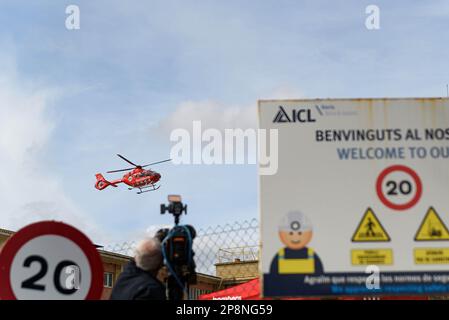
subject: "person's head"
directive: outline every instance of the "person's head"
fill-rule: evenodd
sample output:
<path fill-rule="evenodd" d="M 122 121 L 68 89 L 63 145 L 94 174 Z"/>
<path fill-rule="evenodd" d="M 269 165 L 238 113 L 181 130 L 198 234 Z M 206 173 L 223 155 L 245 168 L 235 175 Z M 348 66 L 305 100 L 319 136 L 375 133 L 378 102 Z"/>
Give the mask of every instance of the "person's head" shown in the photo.
<path fill-rule="evenodd" d="M 304 248 L 311 240 L 313 231 L 312 230 L 312 225 L 309 219 L 302 213 L 298 211 L 291 211 L 286 214 L 283 218 L 279 226 L 279 236 L 281 241 L 289 248 L 294 250 L 298 250 Z"/>
<path fill-rule="evenodd" d="M 148 238 L 139 242 L 135 250 L 135 262 L 137 267 L 143 270 L 148 272 L 155 273 L 161 268 L 163 260 L 161 249 L 161 245 L 160 241 L 156 238 Z"/>

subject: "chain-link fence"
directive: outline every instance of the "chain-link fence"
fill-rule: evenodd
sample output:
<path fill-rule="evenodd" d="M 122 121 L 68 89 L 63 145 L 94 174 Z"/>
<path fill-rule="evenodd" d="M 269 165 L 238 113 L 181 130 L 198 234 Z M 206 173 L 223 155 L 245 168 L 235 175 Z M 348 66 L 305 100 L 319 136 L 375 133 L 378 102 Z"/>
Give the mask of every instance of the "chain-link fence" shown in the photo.
<path fill-rule="evenodd" d="M 238 299 L 259 299 L 260 293 L 260 288 L 258 280 L 259 272 L 259 255 L 260 251 L 259 236 L 259 224 L 256 218 L 252 220 L 212 227 L 197 230 L 197 236 L 194 241 L 195 260 L 198 274 L 197 279 L 197 284 L 190 286 L 188 297 L 190 299 Z M 132 241 L 106 246 L 104 250 L 133 257 L 136 244 L 139 238 Z M 429 299 L 447 299 L 447 296 L 434 297 Z M 374 300 L 380 298 L 367 297 L 362 299 Z"/>
<path fill-rule="evenodd" d="M 197 274 L 197 284 L 190 286 L 189 299 L 198 299 L 200 295 L 209 294 L 202 298 L 228 299 L 243 299 L 259 296 L 259 284 L 257 278 L 259 274 L 258 262 L 259 254 L 259 224 L 256 218 L 246 221 L 216 226 L 197 230 L 197 235 L 194 241 L 195 261 Z M 138 239 L 127 242 L 105 246 L 106 251 L 132 256 Z"/>

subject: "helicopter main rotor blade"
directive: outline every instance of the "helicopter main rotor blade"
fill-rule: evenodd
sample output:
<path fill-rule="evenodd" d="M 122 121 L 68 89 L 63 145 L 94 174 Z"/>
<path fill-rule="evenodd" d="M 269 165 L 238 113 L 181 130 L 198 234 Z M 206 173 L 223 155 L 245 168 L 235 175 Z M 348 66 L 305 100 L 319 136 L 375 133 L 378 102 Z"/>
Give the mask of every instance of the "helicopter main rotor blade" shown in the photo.
<path fill-rule="evenodd" d="M 134 169 L 136 168 L 130 168 L 126 169 L 121 169 L 117 170 L 107 171 L 107 173 L 113 173 L 120 172 L 129 171 Z"/>
<path fill-rule="evenodd" d="M 142 166 L 143 167 L 141 168 L 146 167 L 157 164 L 169 161 L 173 160 L 172 159 L 168 159 L 166 160 L 160 161 L 152 163 Z"/>
<path fill-rule="evenodd" d="M 116 155 L 119 157 L 130 164 L 136 167 L 140 167 L 140 166 L 135 164 L 121 155 L 119 154 Z"/>

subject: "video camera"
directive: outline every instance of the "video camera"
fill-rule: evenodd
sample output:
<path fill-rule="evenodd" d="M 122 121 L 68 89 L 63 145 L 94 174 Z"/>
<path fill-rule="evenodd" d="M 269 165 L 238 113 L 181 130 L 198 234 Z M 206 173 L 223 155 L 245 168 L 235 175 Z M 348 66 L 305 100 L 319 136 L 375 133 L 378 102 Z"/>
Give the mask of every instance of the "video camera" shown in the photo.
<path fill-rule="evenodd" d="M 182 203 L 181 195 L 168 195 L 169 205 L 161 204 L 161 214 L 169 213 L 173 215 L 175 219 L 175 226 L 171 229 L 160 229 L 155 236 L 161 240 L 164 259 L 169 272 L 167 282 L 168 296 L 169 300 L 182 300 L 184 293 L 188 292 L 188 285 L 196 283 L 196 277 L 193 247 L 193 241 L 196 236 L 196 232 L 193 226 L 187 225 L 179 225 L 180 217 L 183 212 L 187 215 L 187 206 Z"/>

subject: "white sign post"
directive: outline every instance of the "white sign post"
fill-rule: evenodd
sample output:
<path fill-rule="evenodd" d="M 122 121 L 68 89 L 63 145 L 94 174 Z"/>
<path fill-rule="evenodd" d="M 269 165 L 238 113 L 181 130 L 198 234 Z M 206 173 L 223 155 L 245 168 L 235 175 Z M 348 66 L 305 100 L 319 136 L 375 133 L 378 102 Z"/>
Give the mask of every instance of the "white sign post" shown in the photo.
<path fill-rule="evenodd" d="M 432 98 L 428 99 L 382 99 L 268 100 L 259 102 L 259 123 L 261 129 L 278 129 L 279 168 L 275 175 L 260 175 L 261 236 L 262 242 L 261 269 L 264 296 L 312 296 L 427 295 L 449 293 L 449 99 Z"/>

